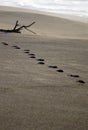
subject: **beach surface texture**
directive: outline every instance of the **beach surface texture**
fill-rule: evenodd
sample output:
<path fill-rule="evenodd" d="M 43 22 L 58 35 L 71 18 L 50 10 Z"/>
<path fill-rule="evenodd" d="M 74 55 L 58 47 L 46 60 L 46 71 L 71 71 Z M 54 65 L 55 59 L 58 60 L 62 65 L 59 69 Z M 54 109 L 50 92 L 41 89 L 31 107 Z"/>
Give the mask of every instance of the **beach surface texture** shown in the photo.
<path fill-rule="evenodd" d="M 19 33 L 6 33 L 0 32 L 0 130 L 88 130 L 88 23 L 82 20 L 77 20 L 67 16 L 63 17 L 54 16 L 49 14 L 37 11 L 16 8 L 6 7 L 0 7 L 0 29 L 12 29 L 14 26 L 17 19 L 21 25 L 28 25 L 35 21 L 36 23 L 28 29 L 32 31 L 28 31 L 24 29 Z"/>

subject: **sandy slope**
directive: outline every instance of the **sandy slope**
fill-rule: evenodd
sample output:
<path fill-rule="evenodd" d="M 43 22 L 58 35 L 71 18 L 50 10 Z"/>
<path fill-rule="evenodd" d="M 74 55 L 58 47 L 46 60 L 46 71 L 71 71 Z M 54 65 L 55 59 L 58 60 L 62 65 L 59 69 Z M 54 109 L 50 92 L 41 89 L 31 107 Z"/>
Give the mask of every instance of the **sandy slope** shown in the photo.
<path fill-rule="evenodd" d="M 50 35 L 55 37 L 59 37 L 76 38 L 88 38 L 88 24 L 86 23 L 84 23 L 73 21 L 69 19 L 62 18 L 49 16 L 43 14 L 39 14 L 35 12 L 31 11 L 31 13 L 29 12 L 23 12 L 19 10 L 18 11 L 17 13 L 16 9 L 12 11 L 11 12 L 11 7 L 9 11 L 9 8 L 4 8 L 4 11 L 2 11 L 3 9 L 1 8 L 0 14 L 1 20 L 0 18 L 0 23 L 2 23 L 2 27 L 4 28 L 4 25 L 7 25 L 8 29 L 10 25 L 11 27 L 16 23 L 14 22 L 18 19 L 19 20 L 21 24 L 28 24 L 32 22 L 33 21 L 37 22 L 36 23 L 35 26 L 32 27 L 32 28 L 37 34 Z M 8 9 L 8 11 L 6 10 Z M 9 26 L 8 25 L 9 23 Z"/>
<path fill-rule="evenodd" d="M 34 35 L 25 31 L 23 34 L 6 34 L 0 33 L 0 130 L 87 130 L 88 126 L 88 59 L 88 44 L 87 35 L 88 37 L 87 27 L 88 25 L 80 22 L 76 22 L 69 20 L 49 16 L 26 12 L 23 13 L 22 11 L 13 10 L 7 13 L 5 9 L 4 11 L 0 11 L 0 28 L 6 28 L 13 27 L 15 21 L 18 19 L 24 24 L 28 24 L 35 20 L 36 24 L 30 28 L 38 34 Z M 24 53 L 24 49 L 30 49 L 30 53 L 35 54 L 35 58 L 31 58 L 29 54 Z M 37 58 L 38 59 L 43 57 L 45 65 L 38 64 Z M 68 76 L 74 74 L 81 76 L 79 78 Z M 85 81 L 85 85 L 76 81 L 81 80 Z M 59 68 L 54 69 L 48 67 L 54 65 Z M 58 69 L 62 69 L 64 71 L 63 73 L 57 72 Z M 17 46 L 21 49 L 16 49 L 12 46 Z M 7 43 L 9 45 L 5 45 L 3 42 Z"/>

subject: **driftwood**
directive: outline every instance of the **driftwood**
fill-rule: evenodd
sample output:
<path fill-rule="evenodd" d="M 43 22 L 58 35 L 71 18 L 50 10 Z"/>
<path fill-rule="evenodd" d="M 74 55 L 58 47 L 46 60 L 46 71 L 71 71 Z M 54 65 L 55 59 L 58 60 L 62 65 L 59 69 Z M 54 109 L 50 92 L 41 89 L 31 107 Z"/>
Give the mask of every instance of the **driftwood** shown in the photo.
<path fill-rule="evenodd" d="M 28 29 L 30 27 L 34 24 L 36 23 L 34 22 L 30 23 L 32 24 L 26 25 L 28 26 L 22 25 L 22 26 L 18 24 L 18 20 L 17 20 L 15 25 L 14 28 L 10 30 L 0 29 L 0 32 L 11 33 L 21 33 L 21 30 L 24 29 L 25 29 L 35 34 L 36 34 L 36 33 Z"/>

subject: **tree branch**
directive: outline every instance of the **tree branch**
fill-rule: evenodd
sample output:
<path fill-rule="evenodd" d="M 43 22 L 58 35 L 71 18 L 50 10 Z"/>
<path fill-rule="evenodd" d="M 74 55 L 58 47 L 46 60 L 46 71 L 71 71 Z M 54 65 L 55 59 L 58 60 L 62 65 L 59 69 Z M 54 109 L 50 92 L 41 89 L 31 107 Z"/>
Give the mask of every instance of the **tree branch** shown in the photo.
<path fill-rule="evenodd" d="M 21 31 L 22 29 L 25 29 L 33 33 L 33 34 L 37 34 L 34 32 L 30 30 L 28 28 L 32 26 L 33 24 L 35 24 L 35 22 L 33 22 L 30 24 L 26 26 L 25 25 L 20 26 L 18 23 L 18 20 L 16 22 L 15 26 L 14 27 L 12 30 L 5 30 L 5 29 L 0 29 L 1 32 L 5 32 L 5 33 L 21 33 Z M 19 25 L 20 27 L 18 27 Z M 17 28 L 18 27 L 18 28 Z"/>

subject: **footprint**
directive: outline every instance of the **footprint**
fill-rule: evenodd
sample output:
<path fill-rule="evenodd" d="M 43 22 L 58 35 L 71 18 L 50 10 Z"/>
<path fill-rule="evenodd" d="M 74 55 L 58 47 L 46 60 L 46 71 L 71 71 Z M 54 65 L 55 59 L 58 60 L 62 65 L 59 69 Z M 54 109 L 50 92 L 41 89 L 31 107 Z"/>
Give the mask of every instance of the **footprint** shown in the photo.
<path fill-rule="evenodd" d="M 44 61 L 44 59 L 37 59 L 37 61 Z"/>
<path fill-rule="evenodd" d="M 23 50 L 26 52 L 27 52 L 31 51 L 28 49 Z"/>
<path fill-rule="evenodd" d="M 72 74 L 67 76 L 78 78 L 81 76 L 77 75 L 74 75 Z"/>
<path fill-rule="evenodd" d="M 47 66 L 50 68 L 59 68 L 56 66 Z"/>
<path fill-rule="evenodd" d="M 29 54 L 30 52 L 29 51 L 25 51 L 24 53 Z"/>
<path fill-rule="evenodd" d="M 29 55 L 31 56 L 35 56 L 35 54 L 30 53 Z"/>
<path fill-rule="evenodd" d="M 38 64 L 44 65 L 46 63 L 42 62 L 38 62 Z"/>
<path fill-rule="evenodd" d="M 81 80 L 76 81 L 83 84 L 85 84 L 85 81 Z"/>
<path fill-rule="evenodd" d="M 30 50 L 29 49 L 25 49 L 24 52 L 24 53 L 28 53 L 26 54 L 30 53 Z"/>
<path fill-rule="evenodd" d="M 2 44 L 8 46 L 8 43 L 4 42 L 2 42 Z"/>
<path fill-rule="evenodd" d="M 11 46 L 14 47 L 16 49 L 20 49 L 20 47 L 16 46 Z"/>
<path fill-rule="evenodd" d="M 31 56 L 30 58 L 37 58 L 35 56 Z"/>
<path fill-rule="evenodd" d="M 60 69 L 58 70 L 57 71 L 57 72 L 61 72 L 61 73 L 65 72 L 61 69 Z"/>

